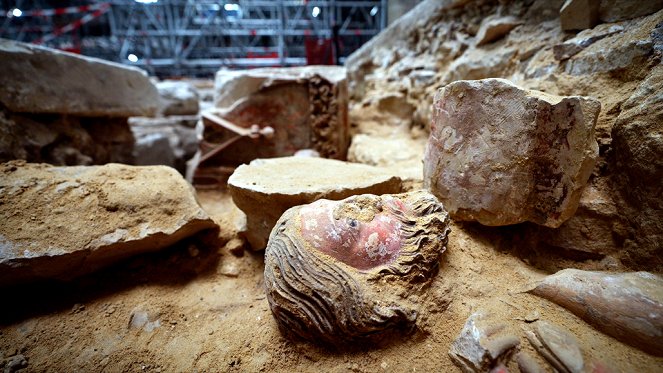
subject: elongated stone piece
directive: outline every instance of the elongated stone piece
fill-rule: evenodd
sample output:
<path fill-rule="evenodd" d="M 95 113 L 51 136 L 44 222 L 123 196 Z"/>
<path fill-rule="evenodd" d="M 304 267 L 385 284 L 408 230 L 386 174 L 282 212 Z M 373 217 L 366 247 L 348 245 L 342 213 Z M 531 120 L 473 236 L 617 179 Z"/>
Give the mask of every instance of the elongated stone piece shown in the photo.
<path fill-rule="evenodd" d="M 265 254 L 265 281 L 268 300 L 273 314 L 282 330 L 308 340 L 334 345 L 367 338 L 379 338 L 387 333 L 399 330 L 410 330 L 416 326 L 419 305 L 407 298 L 415 292 L 414 287 L 430 281 L 438 267 L 439 258 L 446 248 L 449 219 L 443 207 L 433 195 L 425 191 L 391 195 L 358 195 L 340 201 L 320 200 L 308 205 L 293 207 L 285 212 L 272 231 Z"/>
<path fill-rule="evenodd" d="M 640 348 L 654 355 L 663 356 L 663 284 L 663 279 L 659 276 L 646 272 L 616 273 L 595 272 L 572 269 L 566 269 L 547 277 L 530 292 L 545 298 L 566 308 L 600 330 L 626 343 Z"/>

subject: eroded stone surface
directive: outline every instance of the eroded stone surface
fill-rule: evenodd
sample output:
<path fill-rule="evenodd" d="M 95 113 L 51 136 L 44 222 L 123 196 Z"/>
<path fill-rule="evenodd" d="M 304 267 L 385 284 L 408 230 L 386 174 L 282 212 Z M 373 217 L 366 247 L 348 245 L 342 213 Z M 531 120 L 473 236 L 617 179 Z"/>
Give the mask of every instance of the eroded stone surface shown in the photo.
<path fill-rule="evenodd" d="M 291 207 L 308 203 L 321 199 L 339 200 L 356 194 L 370 193 L 375 194 L 397 193 L 401 191 L 401 179 L 380 168 L 321 158 L 286 157 L 270 159 L 261 159 L 239 167 L 228 180 L 228 185 L 234 201 L 238 207 L 247 214 L 247 239 L 254 249 L 261 250 L 265 248 L 269 234 L 282 213 Z"/>
<path fill-rule="evenodd" d="M 43 164 L 30 164 L 14 161 L 0 165 L 0 215 L 3 222 L 0 226 L 0 286 L 45 278 L 69 278 L 89 272 L 135 254 L 157 250 L 216 225 L 198 205 L 192 189 L 174 169 L 167 167 L 136 167 L 114 164 L 99 166 L 55 167 Z"/>
<path fill-rule="evenodd" d="M 566 269 L 547 277 L 530 292 L 561 305 L 602 331 L 624 342 L 640 348 L 652 354 L 661 356 L 663 352 L 660 348 L 663 343 L 663 279 L 659 276 L 646 272 L 620 273 L 616 274 Z"/>
<path fill-rule="evenodd" d="M 443 207 L 433 195 L 424 190 L 401 194 L 377 196 L 368 194 L 353 196 L 340 201 L 321 200 L 308 205 L 293 207 L 284 213 L 271 233 L 265 255 L 265 285 L 271 310 L 282 330 L 288 335 L 295 335 L 311 341 L 344 347 L 347 342 L 379 338 L 388 333 L 399 331 L 409 331 L 416 327 L 419 304 L 408 299 L 417 292 L 414 285 L 431 281 L 438 265 L 439 256 L 446 250 L 449 219 Z"/>
<path fill-rule="evenodd" d="M 570 332 L 559 326 L 550 322 L 544 321 L 539 321 L 534 324 L 533 330 L 526 331 L 526 337 L 535 349 L 558 371 L 566 373 L 582 373 L 584 366 L 584 359 L 576 338 Z"/>
<path fill-rule="evenodd" d="M 600 20 L 604 22 L 614 22 L 643 16 L 651 14 L 663 8 L 663 0 L 650 0 L 644 1 L 622 0 L 601 0 L 599 14 Z"/>
<path fill-rule="evenodd" d="M 560 10 L 560 16 L 561 28 L 564 30 L 581 30 L 594 27 L 599 22 L 599 14 L 600 0 L 566 0 Z"/>
<path fill-rule="evenodd" d="M 12 112 L 37 113 L 59 113 L 82 116 L 117 116 L 121 117 L 154 115 L 158 107 L 159 101 L 157 90 L 143 70 L 101 60 L 28 44 L 2 39 L 0 43 L 0 58 L 2 65 L 0 72 L 0 103 Z"/>
<path fill-rule="evenodd" d="M 199 94 L 193 85 L 185 81 L 171 81 L 158 82 L 156 85 L 160 98 L 160 113 L 165 116 L 176 115 L 197 115 L 199 108 Z"/>
<path fill-rule="evenodd" d="M 493 42 L 503 37 L 507 34 L 514 28 L 521 24 L 523 22 L 512 16 L 507 16 L 505 17 L 489 17 L 482 22 L 476 37 L 476 44 L 477 46 Z"/>
<path fill-rule="evenodd" d="M 452 343 L 449 355 L 456 365 L 465 373 L 473 373 L 486 372 L 501 365 L 506 363 L 520 342 L 518 337 L 509 332 L 506 324 L 498 321 L 488 313 L 484 311 L 478 311 L 471 315 L 466 322 L 457 339 Z"/>
<path fill-rule="evenodd" d="M 445 204 L 453 218 L 460 220 L 474 220 L 486 225 L 506 225 L 528 221 L 551 227 L 557 227 L 574 214 L 582 192 L 596 160 L 598 148 L 594 135 L 594 128 L 601 104 L 595 99 L 575 96 L 563 97 L 522 89 L 503 79 L 487 79 L 476 81 L 456 81 L 439 90 L 434 106 L 434 118 L 424 161 L 424 182 Z"/>

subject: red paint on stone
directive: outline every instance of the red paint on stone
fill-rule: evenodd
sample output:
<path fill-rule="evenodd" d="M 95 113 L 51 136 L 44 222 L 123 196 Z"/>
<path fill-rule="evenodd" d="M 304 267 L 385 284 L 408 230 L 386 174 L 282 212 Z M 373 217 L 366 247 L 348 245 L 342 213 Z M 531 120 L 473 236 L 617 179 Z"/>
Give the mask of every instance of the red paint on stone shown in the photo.
<path fill-rule="evenodd" d="M 403 211 L 406 207 L 401 201 L 393 200 L 386 201 L 390 208 L 377 213 L 370 222 L 363 222 L 348 216 L 338 216 L 334 219 L 334 210 L 346 202 L 339 202 L 324 200 L 320 200 L 302 208 L 300 213 L 301 221 L 301 230 L 303 238 L 314 248 L 348 265 L 361 270 L 366 270 L 390 263 L 398 257 L 402 243 L 401 236 L 401 223 L 393 214 L 393 210 Z"/>

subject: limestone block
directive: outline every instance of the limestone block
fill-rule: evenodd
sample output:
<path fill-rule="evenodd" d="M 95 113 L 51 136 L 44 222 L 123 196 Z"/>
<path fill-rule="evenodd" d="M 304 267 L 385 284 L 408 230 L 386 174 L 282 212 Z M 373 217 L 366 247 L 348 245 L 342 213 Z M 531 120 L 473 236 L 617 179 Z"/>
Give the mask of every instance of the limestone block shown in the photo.
<path fill-rule="evenodd" d="M 100 166 L 55 167 L 44 164 L 31 164 L 20 161 L 13 161 L 0 165 L 0 214 L 3 222 L 0 226 L 0 286 L 46 278 L 68 279 L 94 270 L 135 254 L 161 249 L 203 230 L 217 227 L 197 203 L 193 190 L 174 169 L 161 166 L 137 167 L 115 164 Z"/>
<path fill-rule="evenodd" d="M 184 81 L 176 81 L 163 81 L 156 84 L 157 89 L 159 93 L 161 102 L 160 109 L 161 114 L 165 116 L 176 115 L 194 115 L 198 114 L 199 106 L 199 94 L 193 85 Z"/>
<path fill-rule="evenodd" d="M 600 103 L 595 99 L 576 96 L 564 97 L 523 89 L 504 79 L 486 79 L 475 81 L 457 81 L 439 89 L 435 99 L 432 126 L 424 161 L 424 182 L 445 205 L 454 219 L 475 221 L 492 226 L 506 225 L 529 221 L 550 227 L 557 227 L 574 214 L 584 187 L 591 173 L 598 154 L 598 145 L 595 139 L 594 128 L 600 109 Z"/>
<path fill-rule="evenodd" d="M 159 105 L 159 98 L 156 88 L 150 81 L 145 71 L 136 68 L 29 44 L 0 39 L 0 58 L 2 65 L 0 72 L 0 103 L 12 112 L 43 113 L 59 113 L 71 115 L 95 117 L 100 116 L 129 117 L 129 116 L 154 115 Z"/>
<path fill-rule="evenodd" d="M 294 206 L 310 203 L 320 199 L 340 200 L 356 194 L 376 194 L 397 193 L 401 191 L 401 179 L 376 167 L 320 158 L 292 157 L 256 160 L 247 165 L 242 165 L 229 177 L 228 184 L 234 203 L 247 214 L 247 240 L 255 250 L 261 250 L 265 248 L 270 233 L 276 222 L 287 209 Z"/>
<path fill-rule="evenodd" d="M 560 20 L 562 30 L 581 30 L 594 27 L 599 22 L 599 12 L 600 0 L 566 0 L 560 10 Z"/>
<path fill-rule="evenodd" d="M 215 105 L 218 109 L 218 115 L 242 127 L 247 128 L 254 124 L 261 126 L 271 126 L 274 130 L 274 138 L 258 146 L 252 146 L 254 152 L 239 160 L 239 164 L 258 158 L 267 158 L 292 155 L 296 150 L 311 148 L 317 150 L 325 158 L 345 159 L 349 143 L 348 126 L 348 100 L 345 68 L 334 66 L 307 66 L 288 68 L 266 68 L 236 71 L 221 70 L 217 73 L 215 84 Z M 246 144 L 241 141 L 234 146 L 238 148 L 246 148 Z M 229 157 L 239 152 L 228 149 Z"/>
<path fill-rule="evenodd" d="M 602 22 L 615 22 L 634 18 L 649 15 L 663 8 L 663 0 L 648 0 L 644 1 L 624 0 L 600 0 L 599 17 Z"/>
<path fill-rule="evenodd" d="M 487 17 L 482 23 L 476 37 L 476 45 L 478 46 L 492 42 L 502 38 L 510 32 L 514 28 L 521 24 L 523 22 L 512 16 L 506 16 L 504 17 Z"/>

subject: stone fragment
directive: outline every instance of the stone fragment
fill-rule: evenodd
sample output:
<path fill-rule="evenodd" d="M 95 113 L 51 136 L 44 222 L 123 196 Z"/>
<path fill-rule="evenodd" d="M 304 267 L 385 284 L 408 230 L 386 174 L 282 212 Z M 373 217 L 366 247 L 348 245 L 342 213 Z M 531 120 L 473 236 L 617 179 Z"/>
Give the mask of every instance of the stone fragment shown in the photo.
<path fill-rule="evenodd" d="M 584 190 L 581 196 L 578 209 L 575 214 L 556 229 L 541 227 L 538 232 L 541 241 L 551 246 L 571 250 L 604 255 L 613 254 L 617 252 L 621 246 L 621 242 L 627 234 L 627 227 L 622 214 L 618 209 L 611 195 L 609 186 L 604 183 L 599 185 L 589 184 Z"/>
<path fill-rule="evenodd" d="M 624 31 L 624 27 L 620 25 L 610 25 L 604 24 L 591 29 L 582 31 L 575 37 L 568 40 L 563 43 L 554 45 L 553 50 L 554 56 L 556 60 L 567 60 L 597 41 L 607 37 Z"/>
<path fill-rule="evenodd" d="M 425 191 L 380 196 L 368 194 L 353 196 L 340 201 L 322 200 L 289 209 L 280 218 L 270 236 L 265 255 L 265 285 L 269 304 L 279 326 L 287 335 L 295 335 L 310 341 L 343 347 L 348 343 L 360 340 L 372 341 L 401 332 L 407 332 L 415 328 L 419 311 L 419 302 L 408 297 L 433 279 L 441 254 L 445 251 L 450 221 L 444 208 L 433 195 Z"/>
<path fill-rule="evenodd" d="M 397 193 L 401 191 L 401 179 L 379 168 L 370 166 L 320 158 L 286 157 L 280 158 L 255 160 L 248 165 L 242 165 L 232 174 L 228 181 L 228 186 L 235 203 L 247 216 L 247 227 L 246 238 L 254 250 L 261 250 L 265 248 L 270 232 L 281 215 L 290 207 L 310 203 L 322 198 L 336 200 L 342 199 L 353 195 L 367 193 L 376 194 Z"/>
<path fill-rule="evenodd" d="M 615 22 L 639 17 L 648 15 L 654 13 L 663 8 L 663 0 L 648 0 L 644 1 L 624 0 L 600 0 L 599 18 L 603 22 Z"/>
<path fill-rule="evenodd" d="M 510 32 L 514 28 L 523 23 L 514 16 L 508 16 L 498 17 L 494 16 L 492 17 L 487 17 L 482 23 L 476 36 L 476 45 L 479 46 L 485 44 L 487 44 L 502 38 Z"/>
<path fill-rule="evenodd" d="M 521 373 L 544 373 L 547 371 L 536 362 L 535 358 L 525 351 L 521 351 L 516 354 L 516 360 Z"/>
<path fill-rule="evenodd" d="M 519 344 L 519 337 L 509 333 L 506 325 L 497 321 L 491 319 L 491 315 L 479 310 L 469 317 L 460 333 L 459 337 L 452 343 L 449 354 L 454 363 L 465 373 L 473 373 L 486 372 L 508 361 L 515 349 Z"/>
<path fill-rule="evenodd" d="M 13 112 L 36 113 L 61 113 L 71 115 L 93 117 L 105 116 L 120 117 L 155 115 L 159 102 L 157 90 L 143 70 L 93 58 L 73 54 L 35 45 L 0 39 L 0 58 L 2 65 L 0 72 L 0 103 Z"/>
<path fill-rule="evenodd" d="M 663 239 L 663 200 L 660 180 L 663 180 L 663 65 L 658 64 L 633 93 L 621 106 L 621 111 L 612 130 L 616 190 L 626 203 L 621 212 L 629 222 L 629 234 L 625 246 L 640 258 L 637 262 L 640 266 L 657 262 L 660 263 L 661 243 Z"/>
<path fill-rule="evenodd" d="M 43 164 L 29 164 L 19 160 L 0 165 L 0 217 L 3 222 L 0 226 L 0 282 L 2 286 L 46 278 L 68 279 L 94 270 L 135 254 L 161 249 L 204 230 L 217 227 L 197 203 L 192 189 L 176 171 L 167 167 L 136 167 L 114 164 L 99 166 L 55 167 Z"/>
<path fill-rule="evenodd" d="M 101 118 L 78 117 L 65 115 L 39 115 L 23 113 L 12 113 L 0 108 L 0 162 L 20 159 L 35 163 L 42 162 L 58 165 L 86 165 L 110 163 L 120 163 L 131 164 L 135 161 L 132 153 L 134 138 L 126 118 L 105 117 Z"/>
<path fill-rule="evenodd" d="M 646 272 L 618 273 L 593 272 L 570 269 L 566 269 L 547 277 L 530 292 L 545 298 L 566 308 L 600 330 L 626 343 L 640 348 L 652 354 L 662 356 L 663 334 L 663 279 L 659 276 Z"/>
<path fill-rule="evenodd" d="M 558 371 L 564 373 L 583 373 L 584 362 L 581 350 L 576 339 L 571 333 L 559 326 L 546 321 L 539 321 L 534 326 L 534 330 L 526 331 L 526 336 L 534 348 Z"/>
<path fill-rule="evenodd" d="M 490 226 L 506 225 L 529 221 L 550 227 L 557 227 L 574 214 L 584 187 L 592 171 L 598 152 L 594 129 L 601 104 L 595 99 L 577 96 L 563 97 L 522 89 L 504 79 L 486 79 L 477 81 L 457 81 L 441 89 L 435 97 L 433 122 L 424 160 L 424 183 L 445 205 L 454 219 L 476 221 Z"/>
<path fill-rule="evenodd" d="M 156 84 L 160 99 L 160 113 L 165 116 L 176 115 L 197 115 L 199 108 L 199 96 L 197 91 L 193 85 L 184 81 L 163 81 Z"/>
<path fill-rule="evenodd" d="M 571 30 L 581 30 L 591 28 L 599 23 L 599 9 L 601 0 L 566 0 L 560 10 L 560 16 L 561 28 L 566 31 Z"/>
<path fill-rule="evenodd" d="M 453 61 L 449 67 L 443 81 L 449 83 L 459 80 L 469 80 L 489 78 L 508 75 L 509 70 L 514 64 L 513 60 L 516 55 L 516 51 L 510 48 L 506 48 L 495 51 L 480 49 L 469 49 L 458 58 Z"/>
<path fill-rule="evenodd" d="M 180 173 L 185 174 L 186 162 L 194 156 L 198 148 L 199 142 L 196 132 L 195 126 L 198 119 L 196 116 L 171 116 L 163 118 L 133 117 L 128 120 L 136 142 L 133 147 L 133 152 L 136 165 L 166 165 L 177 169 Z"/>
<path fill-rule="evenodd" d="M 617 37 L 608 37 L 597 40 L 567 60 L 563 67 L 565 73 L 575 76 L 622 70 L 633 71 L 641 70 L 646 71 L 651 69 L 651 61 L 656 41 L 652 31 L 656 30 L 656 25 L 661 22 L 663 11 L 659 11 L 658 13 L 624 24 L 624 30 Z M 606 25 L 599 28 L 604 29 Z"/>

